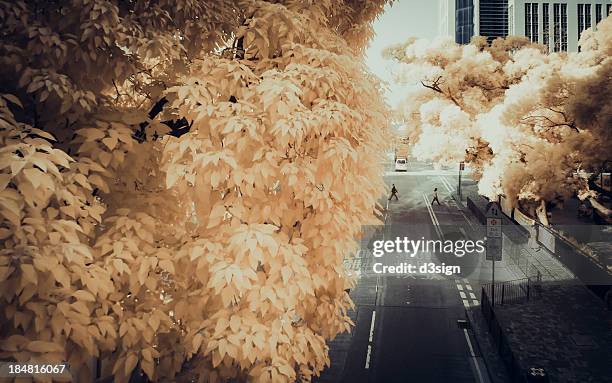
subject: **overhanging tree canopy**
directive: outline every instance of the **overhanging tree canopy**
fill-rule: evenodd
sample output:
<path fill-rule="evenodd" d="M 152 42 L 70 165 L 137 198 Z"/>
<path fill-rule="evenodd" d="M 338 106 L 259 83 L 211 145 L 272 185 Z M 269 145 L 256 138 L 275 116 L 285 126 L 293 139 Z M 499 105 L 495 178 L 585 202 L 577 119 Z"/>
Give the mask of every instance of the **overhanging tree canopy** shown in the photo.
<path fill-rule="evenodd" d="M 514 36 L 496 40 L 489 46 L 483 38 L 477 38 L 464 47 L 444 38 L 432 42 L 414 39 L 387 49 L 387 56 L 401 63 L 398 73 L 399 81 L 419 84 L 398 107 L 398 112 L 408 127 L 408 134 L 415 156 L 447 164 L 465 161 L 471 165 L 479 179 L 479 192 L 490 197 L 505 195 L 511 200 L 549 201 L 568 197 L 571 193 L 586 189 L 586 180 L 573 176 L 577 170 L 596 171 L 609 156 L 612 124 L 610 78 L 612 71 L 612 16 L 597 24 L 596 30 L 590 29 L 584 32 L 580 41 L 581 51 L 577 53 L 547 53 L 544 46 L 530 43 L 528 39 Z"/>
<path fill-rule="evenodd" d="M 378 81 L 365 70 L 359 56 L 371 34 L 370 21 L 382 11 L 385 1 L 156 1 L 75 0 L 70 2 L 28 1 L 1 1 L 0 173 L 0 359 L 68 361 L 83 381 L 91 374 L 85 363 L 93 356 L 109 362 L 117 381 L 126 381 L 137 364 L 154 380 L 174 380 L 189 360 L 188 374 L 209 381 L 232 378 L 260 381 L 309 380 L 328 363 L 326 341 L 351 325 L 346 312 L 352 303 L 344 290 L 352 283 L 342 266 L 343 257 L 353 248 L 362 224 L 374 222 L 373 207 L 384 187 L 379 159 L 385 144 L 387 115 Z"/>

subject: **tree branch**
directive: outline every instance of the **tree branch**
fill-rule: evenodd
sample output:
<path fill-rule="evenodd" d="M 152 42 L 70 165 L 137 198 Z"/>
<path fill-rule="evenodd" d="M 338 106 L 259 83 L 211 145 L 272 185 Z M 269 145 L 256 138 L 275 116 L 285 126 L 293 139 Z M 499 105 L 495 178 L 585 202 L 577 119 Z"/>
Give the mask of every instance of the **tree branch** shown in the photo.
<path fill-rule="evenodd" d="M 461 106 L 456 99 L 455 99 L 450 91 L 450 86 L 448 89 L 448 94 L 444 92 L 440 86 L 440 81 L 442 77 L 443 76 L 438 76 L 438 78 L 431 83 L 431 85 L 426 84 L 422 81 L 420 81 L 423 86 L 434 91 L 444 95 L 448 97 L 453 103 L 459 107 L 461 107 Z"/>
<path fill-rule="evenodd" d="M 576 127 L 575 122 L 571 121 L 560 122 L 556 122 L 546 116 L 535 116 L 531 115 L 533 116 L 529 116 L 522 118 L 521 117 L 521 122 L 528 124 L 534 125 L 536 123 L 531 123 L 526 120 L 529 119 L 542 119 L 547 120 L 550 124 L 545 127 L 549 128 L 552 128 L 561 126 L 565 126 L 577 132 L 581 131 Z"/>

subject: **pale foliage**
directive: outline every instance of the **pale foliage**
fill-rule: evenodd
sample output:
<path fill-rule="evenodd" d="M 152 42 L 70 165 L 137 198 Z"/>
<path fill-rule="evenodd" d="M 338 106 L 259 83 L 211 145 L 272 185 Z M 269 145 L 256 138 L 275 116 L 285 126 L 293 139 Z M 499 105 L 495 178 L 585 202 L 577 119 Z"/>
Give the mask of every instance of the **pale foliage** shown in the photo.
<path fill-rule="evenodd" d="M 476 38 L 468 45 L 458 45 L 446 38 L 431 41 L 411 39 L 400 45 L 388 47 L 386 56 L 402 63 L 397 80 L 407 83 L 421 82 L 422 86 L 409 94 L 398 110 L 408 128 L 408 135 L 414 144 L 413 153 L 420 158 L 455 166 L 460 161 L 467 161 L 476 172 L 480 193 L 493 197 L 504 193 L 510 200 L 549 200 L 566 197 L 586 185 L 572 174 L 578 169 L 597 170 L 609 156 L 610 150 L 612 107 L 610 81 L 612 70 L 612 16 L 598 24 L 596 31 L 589 29 L 581 36 L 581 53 L 545 53 L 544 47 L 530 43 L 526 38 L 512 37 L 495 40 L 490 47 L 483 38 Z"/>
<path fill-rule="evenodd" d="M 117 382 L 125 382 L 138 364 L 151 379 L 161 381 L 190 380 L 308 381 L 329 363 L 326 341 L 351 328 L 347 310 L 353 304 L 344 290 L 353 284 L 342 266 L 343 257 L 353 249 L 362 224 L 375 222 L 373 208 L 384 187 L 381 165 L 388 115 L 377 80 L 367 73 L 359 57 L 371 34 L 370 22 L 383 8 L 385 1 L 194 1 L 135 1 L 77 0 L 70 2 L 0 1 L 1 50 L 0 148 L 0 359 L 69 362 L 81 382 L 90 378 L 87 362 L 97 356 L 108 362 Z"/>

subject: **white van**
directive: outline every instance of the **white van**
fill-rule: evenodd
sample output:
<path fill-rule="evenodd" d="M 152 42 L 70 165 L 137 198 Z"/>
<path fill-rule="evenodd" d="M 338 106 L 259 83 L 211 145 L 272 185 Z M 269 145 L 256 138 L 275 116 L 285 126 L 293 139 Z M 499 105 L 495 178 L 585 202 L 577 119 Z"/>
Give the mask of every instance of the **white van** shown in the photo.
<path fill-rule="evenodd" d="M 397 158 L 395 162 L 395 171 L 407 171 L 408 169 L 408 163 L 406 158 L 399 157 L 401 158 Z"/>

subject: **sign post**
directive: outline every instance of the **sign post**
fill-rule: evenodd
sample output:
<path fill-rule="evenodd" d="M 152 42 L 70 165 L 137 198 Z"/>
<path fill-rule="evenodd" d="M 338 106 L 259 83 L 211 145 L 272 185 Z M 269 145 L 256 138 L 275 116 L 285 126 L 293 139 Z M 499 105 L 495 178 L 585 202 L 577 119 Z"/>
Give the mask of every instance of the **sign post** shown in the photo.
<path fill-rule="evenodd" d="M 502 257 L 502 216 L 500 207 L 497 202 L 489 202 L 486 208 L 486 260 L 492 260 L 492 277 L 491 300 L 493 307 L 495 303 L 495 261 L 501 261 Z"/>
<path fill-rule="evenodd" d="M 458 183 L 457 193 L 459 197 L 460 201 L 462 199 L 461 184 L 461 178 L 462 170 L 464 170 L 464 167 L 465 165 L 463 161 L 461 161 L 459 166 Z"/>

